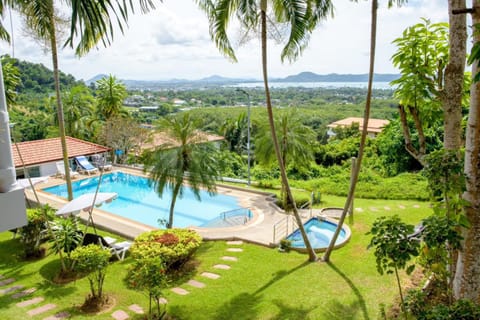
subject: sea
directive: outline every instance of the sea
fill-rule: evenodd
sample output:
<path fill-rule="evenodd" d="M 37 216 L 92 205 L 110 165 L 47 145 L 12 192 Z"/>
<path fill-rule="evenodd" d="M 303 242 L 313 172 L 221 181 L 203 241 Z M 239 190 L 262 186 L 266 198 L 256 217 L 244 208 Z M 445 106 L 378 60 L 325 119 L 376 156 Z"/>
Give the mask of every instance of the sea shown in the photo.
<path fill-rule="evenodd" d="M 293 87 L 316 88 L 329 88 L 333 89 L 340 88 L 367 88 L 368 82 L 269 82 L 269 86 L 272 88 L 288 88 Z M 224 87 L 251 88 L 262 87 L 264 86 L 263 82 L 246 82 L 244 83 L 239 83 L 228 85 L 224 85 Z M 393 89 L 389 82 L 373 82 L 373 89 Z"/>

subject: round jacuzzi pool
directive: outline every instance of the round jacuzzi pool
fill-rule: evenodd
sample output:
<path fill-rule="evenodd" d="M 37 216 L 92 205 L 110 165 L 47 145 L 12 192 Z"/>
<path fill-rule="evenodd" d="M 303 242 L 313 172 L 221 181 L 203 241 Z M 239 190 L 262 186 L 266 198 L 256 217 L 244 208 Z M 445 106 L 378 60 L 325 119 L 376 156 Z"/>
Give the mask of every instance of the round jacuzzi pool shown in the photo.
<path fill-rule="evenodd" d="M 335 220 L 326 218 L 314 217 L 304 223 L 305 230 L 312 246 L 316 252 L 320 252 L 326 250 L 330 242 L 337 227 L 337 224 Z M 286 239 L 291 241 L 291 248 L 303 252 L 307 249 L 306 248 L 300 230 L 298 229 L 286 237 Z M 349 240 L 351 233 L 349 227 L 344 224 L 340 233 L 335 243 L 335 248 L 341 247 Z"/>

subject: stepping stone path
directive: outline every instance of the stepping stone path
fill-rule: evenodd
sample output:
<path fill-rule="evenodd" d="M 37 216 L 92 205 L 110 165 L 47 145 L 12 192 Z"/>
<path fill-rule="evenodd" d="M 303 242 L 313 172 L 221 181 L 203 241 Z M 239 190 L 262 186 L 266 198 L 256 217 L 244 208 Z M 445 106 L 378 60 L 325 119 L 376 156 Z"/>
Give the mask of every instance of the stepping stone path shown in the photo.
<path fill-rule="evenodd" d="M 144 314 L 144 312 L 143 308 L 136 304 L 134 304 L 128 307 L 129 309 L 137 314 Z"/>
<path fill-rule="evenodd" d="M 25 296 L 31 294 L 36 291 L 36 288 L 30 288 L 25 290 L 24 290 L 20 292 L 13 294 L 12 297 L 13 299 L 17 299 Z"/>
<path fill-rule="evenodd" d="M 236 257 L 228 256 L 224 256 L 220 259 L 227 261 L 238 261 L 238 258 Z"/>
<path fill-rule="evenodd" d="M 43 297 L 37 297 L 35 298 L 31 298 L 33 299 L 23 301 L 16 304 L 16 306 L 21 307 L 25 307 L 30 305 L 39 303 L 45 300 L 44 299 Z"/>
<path fill-rule="evenodd" d="M 193 287 L 200 288 L 204 288 L 206 285 L 203 283 L 192 279 L 187 282 L 187 284 Z"/>
<path fill-rule="evenodd" d="M 222 264 L 219 264 L 212 266 L 217 269 L 228 270 L 232 268 L 228 265 Z"/>
<path fill-rule="evenodd" d="M 414 207 L 412 208 L 420 208 L 420 205 L 416 204 L 412 206 Z"/>
<path fill-rule="evenodd" d="M 70 317 L 70 314 L 67 312 L 62 312 L 55 314 L 55 315 L 44 318 L 43 320 L 57 320 L 64 319 Z"/>
<path fill-rule="evenodd" d="M 386 211 L 390 211 L 392 209 L 390 207 L 386 206 L 384 208 Z"/>
<path fill-rule="evenodd" d="M 355 211 L 359 212 L 363 212 L 364 211 L 363 208 L 355 208 Z"/>
<path fill-rule="evenodd" d="M 171 291 L 179 295 L 186 295 L 190 293 L 190 292 L 184 289 L 179 287 L 174 287 L 176 288 L 172 288 Z"/>
<path fill-rule="evenodd" d="M 243 243 L 244 242 L 240 240 L 236 240 L 234 241 L 227 241 L 227 245 L 242 245 Z"/>
<path fill-rule="evenodd" d="M 244 250 L 241 248 L 228 248 L 227 251 L 232 252 L 241 252 Z"/>
<path fill-rule="evenodd" d="M 121 310 L 118 310 L 112 313 L 112 317 L 116 320 L 124 320 L 129 318 L 129 316 L 125 311 Z"/>
<path fill-rule="evenodd" d="M 16 285 L 18 286 L 9 287 L 11 288 L 2 289 L 0 290 L 0 294 L 5 294 L 15 291 L 22 289 L 25 286 L 21 285 Z"/>
<path fill-rule="evenodd" d="M 370 211 L 376 212 L 380 211 L 375 207 L 370 207 L 370 209 L 369 207 Z"/>
<path fill-rule="evenodd" d="M 204 272 L 200 275 L 202 276 L 210 279 L 216 279 L 220 278 L 220 275 L 208 272 Z"/>
<path fill-rule="evenodd" d="M 406 207 L 403 205 L 399 205 L 397 206 L 401 209 L 405 209 Z"/>
<path fill-rule="evenodd" d="M 15 281 L 15 279 L 13 278 L 10 278 L 0 281 L 0 286 L 4 286 L 9 284 Z"/>
<path fill-rule="evenodd" d="M 56 308 L 56 305 L 50 303 L 34 309 L 28 311 L 27 314 L 30 316 L 32 316 L 40 314 L 53 309 Z"/>
<path fill-rule="evenodd" d="M 164 298 L 162 297 L 158 299 L 158 302 L 161 304 L 166 304 L 169 302 Z"/>

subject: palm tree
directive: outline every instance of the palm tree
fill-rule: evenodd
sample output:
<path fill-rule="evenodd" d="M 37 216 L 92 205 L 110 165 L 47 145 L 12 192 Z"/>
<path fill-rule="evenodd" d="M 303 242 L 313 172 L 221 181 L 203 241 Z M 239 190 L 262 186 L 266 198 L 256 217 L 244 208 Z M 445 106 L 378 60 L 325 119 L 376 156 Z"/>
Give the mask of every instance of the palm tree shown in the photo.
<path fill-rule="evenodd" d="M 159 126 L 161 130 L 170 141 L 163 144 L 153 151 L 144 155 L 143 161 L 158 194 L 162 196 L 167 189 L 172 192 L 172 199 L 169 212 L 169 218 L 166 227 L 173 228 L 174 209 L 177 197 L 182 197 L 186 181 L 199 201 L 200 199 L 200 188 L 205 188 L 211 194 L 215 193 L 216 189 L 215 181 L 219 177 L 219 173 L 215 156 L 215 148 L 210 144 L 205 142 L 202 138 L 197 129 L 197 123 L 192 120 L 189 113 L 185 113 L 177 118 L 166 118 L 162 119 Z"/>
<path fill-rule="evenodd" d="M 133 10 L 133 0 L 128 1 L 113 1 L 109 0 L 97 1 L 80 1 L 68 0 L 61 2 L 71 9 L 71 20 L 70 35 L 65 43 L 74 46 L 75 38 L 79 35 L 80 39 L 76 47 L 76 53 L 80 55 L 84 54 L 101 40 L 105 46 L 110 43 L 113 36 L 113 28 L 110 15 L 113 15 L 123 33 L 123 23 L 127 23 L 129 10 Z M 73 198 L 69 169 L 68 156 L 65 133 L 63 108 L 60 91 L 57 45 L 57 26 L 60 20 L 53 0 L 1 0 L 0 5 L 0 15 L 8 5 L 19 11 L 25 18 L 27 27 L 37 39 L 45 41 L 51 51 L 57 106 L 57 113 L 65 172 L 69 201 Z M 152 0 L 138 0 L 142 11 L 146 12 L 155 7 Z M 0 38 L 8 40 L 8 34 L 2 25 L 0 25 Z"/>
<path fill-rule="evenodd" d="M 277 138 L 280 142 L 280 152 L 282 161 L 285 167 L 288 167 L 289 163 L 295 163 L 296 168 L 304 167 L 308 167 L 313 159 L 312 142 L 316 140 L 315 134 L 313 130 L 303 124 L 297 115 L 296 108 L 282 112 L 275 117 L 275 121 L 277 125 Z M 256 158 L 260 163 L 268 164 L 273 162 L 275 155 L 271 141 L 269 126 L 265 126 L 261 128 L 256 139 L 256 148 L 255 152 Z M 286 197 L 286 190 L 282 184 L 282 199 L 284 202 L 284 208 L 288 208 L 288 204 L 285 203 Z"/>
<path fill-rule="evenodd" d="M 271 98 L 268 81 L 267 62 L 267 21 L 290 26 L 286 44 L 281 53 L 282 62 L 286 59 L 293 62 L 307 46 L 310 34 L 319 22 L 332 13 L 333 8 L 331 0 L 206 0 L 196 0 L 201 9 L 205 11 L 209 19 L 211 37 L 221 52 L 234 61 L 236 61 L 235 53 L 227 34 L 227 28 L 231 18 L 235 16 L 246 31 L 246 35 L 251 32 L 256 33 L 260 26 L 260 34 L 262 54 L 262 68 L 267 110 L 272 140 L 281 174 L 282 184 L 285 189 L 288 203 L 292 206 L 293 212 L 309 254 L 309 261 L 316 261 L 317 257 L 309 241 L 292 195 L 281 154 L 275 127 Z M 266 16 L 271 10 L 272 16 Z"/>
<path fill-rule="evenodd" d="M 326 262 L 330 262 L 330 256 L 344 223 L 346 216 L 353 201 L 354 194 L 357 183 L 366 142 L 368 123 L 370 112 L 372 92 L 374 71 L 375 54 L 376 46 L 377 16 L 378 0 L 372 0 L 371 13 L 371 22 L 370 57 L 369 73 L 366 102 L 364 113 L 364 118 L 359 149 L 357 161 L 353 172 L 349 191 L 343 210 L 342 214 L 337 225 L 335 233 L 330 241 L 329 245 L 322 258 L 322 261 Z M 398 6 L 406 2 L 405 0 L 388 0 L 388 6 L 391 7 L 396 2 Z"/>
<path fill-rule="evenodd" d="M 97 96 L 99 112 L 103 118 L 103 120 L 107 120 L 112 117 L 120 115 L 126 113 L 122 111 L 123 102 L 127 95 L 126 86 L 121 82 L 113 75 L 109 75 L 108 77 L 105 77 L 97 81 Z"/>

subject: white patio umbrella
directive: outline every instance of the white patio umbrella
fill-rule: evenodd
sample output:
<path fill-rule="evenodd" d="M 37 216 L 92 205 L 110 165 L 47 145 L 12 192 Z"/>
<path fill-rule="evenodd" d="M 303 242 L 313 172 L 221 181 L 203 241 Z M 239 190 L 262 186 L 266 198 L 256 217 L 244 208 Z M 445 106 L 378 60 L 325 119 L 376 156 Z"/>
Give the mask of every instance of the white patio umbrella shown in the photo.
<path fill-rule="evenodd" d="M 78 214 L 82 210 L 91 212 L 92 204 L 99 207 L 102 203 L 111 201 L 117 197 L 117 193 L 102 193 L 98 192 L 95 197 L 95 193 L 88 193 L 80 196 L 74 199 L 59 209 L 56 213 L 56 215 Z M 95 198 L 95 203 L 93 202 Z"/>

